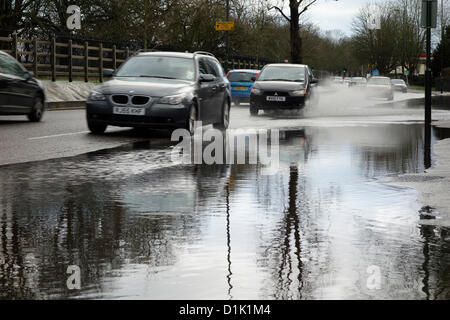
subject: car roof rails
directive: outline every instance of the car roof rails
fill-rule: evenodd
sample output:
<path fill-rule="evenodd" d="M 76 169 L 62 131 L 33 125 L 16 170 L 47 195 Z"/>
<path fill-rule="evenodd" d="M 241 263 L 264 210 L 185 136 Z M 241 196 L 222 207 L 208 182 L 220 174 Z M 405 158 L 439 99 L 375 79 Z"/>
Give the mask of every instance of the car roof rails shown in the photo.
<path fill-rule="evenodd" d="M 213 54 L 205 51 L 198 51 L 194 52 L 194 55 L 205 55 L 213 57 L 215 57 Z"/>

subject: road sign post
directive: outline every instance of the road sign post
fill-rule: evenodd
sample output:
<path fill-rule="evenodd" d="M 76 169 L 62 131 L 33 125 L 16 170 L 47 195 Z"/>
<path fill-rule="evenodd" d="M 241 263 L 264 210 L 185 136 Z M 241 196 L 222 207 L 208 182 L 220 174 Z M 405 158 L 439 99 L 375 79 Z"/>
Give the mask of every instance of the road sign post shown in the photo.
<path fill-rule="evenodd" d="M 216 22 L 216 31 L 232 31 L 234 28 L 234 22 L 232 21 L 224 21 L 222 22 Z"/>
<path fill-rule="evenodd" d="M 225 69 L 228 73 L 229 50 L 229 32 L 233 30 L 234 30 L 234 21 L 229 21 L 230 19 L 230 5 L 229 0 L 227 0 L 226 3 L 226 21 L 220 22 L 216 22 L 216 31 L 225 31 L 226 33 L 225 44 L 226 54 Z"/>
<path fill-rule="evenodd" d="M 421 23 L 423 28 L 426 28 L 426 62 L 425 85 L 425 167 L 428 168 L 431 166 L 431 133 L 432 111 L 432 84 L 431 61 L 431 29 L 436 28 L 437 20 L 437 0 L 422 0 L 422 19 Z"/>

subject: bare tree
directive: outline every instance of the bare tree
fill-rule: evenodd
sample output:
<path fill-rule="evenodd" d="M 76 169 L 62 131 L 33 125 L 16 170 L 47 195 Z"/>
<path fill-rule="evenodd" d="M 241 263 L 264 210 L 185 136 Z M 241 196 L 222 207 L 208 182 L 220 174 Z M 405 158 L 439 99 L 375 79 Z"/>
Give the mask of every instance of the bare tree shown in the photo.
<path fill-rule="evenodd" d="M 399 61 L 403 70 L 405 69 L 413 73 L 417 67 L 420 55 L 424 49 L 425 33 L 423 28 L 421 28 L 421 0 L 397 0 L 393 5 L 393 10 L 398 13 L 395 17 L 399 26 L 397 34 L 398 45 L 397 47 L 399 51 Z"/>
<path fill-rule="evenodd" d="M 280 0 L 282 2 L 277 5 L 268 6 L 268 10 L 274 10 L 278 11 L 285 20 L 289 22 L 290 28 L 291 59 L 293 63 L 303 63 L 302 46 L 302 39 L 300 33 L 300 16 L 307 11 L 310 6 L 317 2 L 317 0 L 289 0 L 289 4 L 290 16 L 286 15 L 283 10 L 285 6 L 285 0 Z"/>

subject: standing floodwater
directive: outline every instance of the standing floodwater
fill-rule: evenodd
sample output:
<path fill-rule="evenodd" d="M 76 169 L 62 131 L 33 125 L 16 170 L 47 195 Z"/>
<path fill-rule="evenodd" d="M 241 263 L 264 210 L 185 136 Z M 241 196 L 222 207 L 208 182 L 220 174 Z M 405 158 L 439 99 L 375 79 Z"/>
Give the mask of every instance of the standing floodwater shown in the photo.
<path fill-rule="evenodd" d="M 129 298 L 162 299 L 249 299 L 387 298 L 444 299 L 450 296 L 450 242 L 447 230 L 419 225 L 419 206 L 415 190 L 378 183 L 378 179 L 392 174 L 424 172 L 422 129 L 419 125 L 391 124 L 327 128 L 310 127 L 280 132 L 280 170 L 274 175 L 264 175 L 260 165 L 209 166 L 205 165 L 173 165 L 170 161 L 170 146 L 154 148 L 144 144 L 64 159 L 0 167 L 0 298 Z M 67 267 L 71 265 L 79 266 L 81 271 L 81 290 L 67 290 Z"/>

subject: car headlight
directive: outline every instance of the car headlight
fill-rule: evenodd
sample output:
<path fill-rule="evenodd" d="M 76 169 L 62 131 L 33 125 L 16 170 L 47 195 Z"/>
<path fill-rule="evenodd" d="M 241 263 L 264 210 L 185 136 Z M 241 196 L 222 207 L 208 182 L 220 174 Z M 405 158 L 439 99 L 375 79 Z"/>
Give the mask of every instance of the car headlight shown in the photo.
<path fill-rule="evenodd" d="M 307 94 L 306 90 L 303 89 L 303 90 L 292 91 L 291 94 L 293 96 L 303 96 Z"/>
<path fill-rule="evenodd" d="M 184 99 L 186 96 L 186 94 L 178 94 L 180 95 L 176 95 L 168 96 L 160 98 L 159 103 L 162 104 L 176 105 L 181 104 Z"/>
<path fill-rule="evenodd" d="M 103 93 L 93 90 L 90 94 L 88 98 L 88 100 L 95 101 L 104 101 L 106 100 L 106 96 Z"/>
<path fill-rule="evenodd" d="M 260 95 L 262 94 L 262 90 L 261 90 L 257 88 L 252 88 L 251 93 L 252 94 L 256 95 Z"/>

